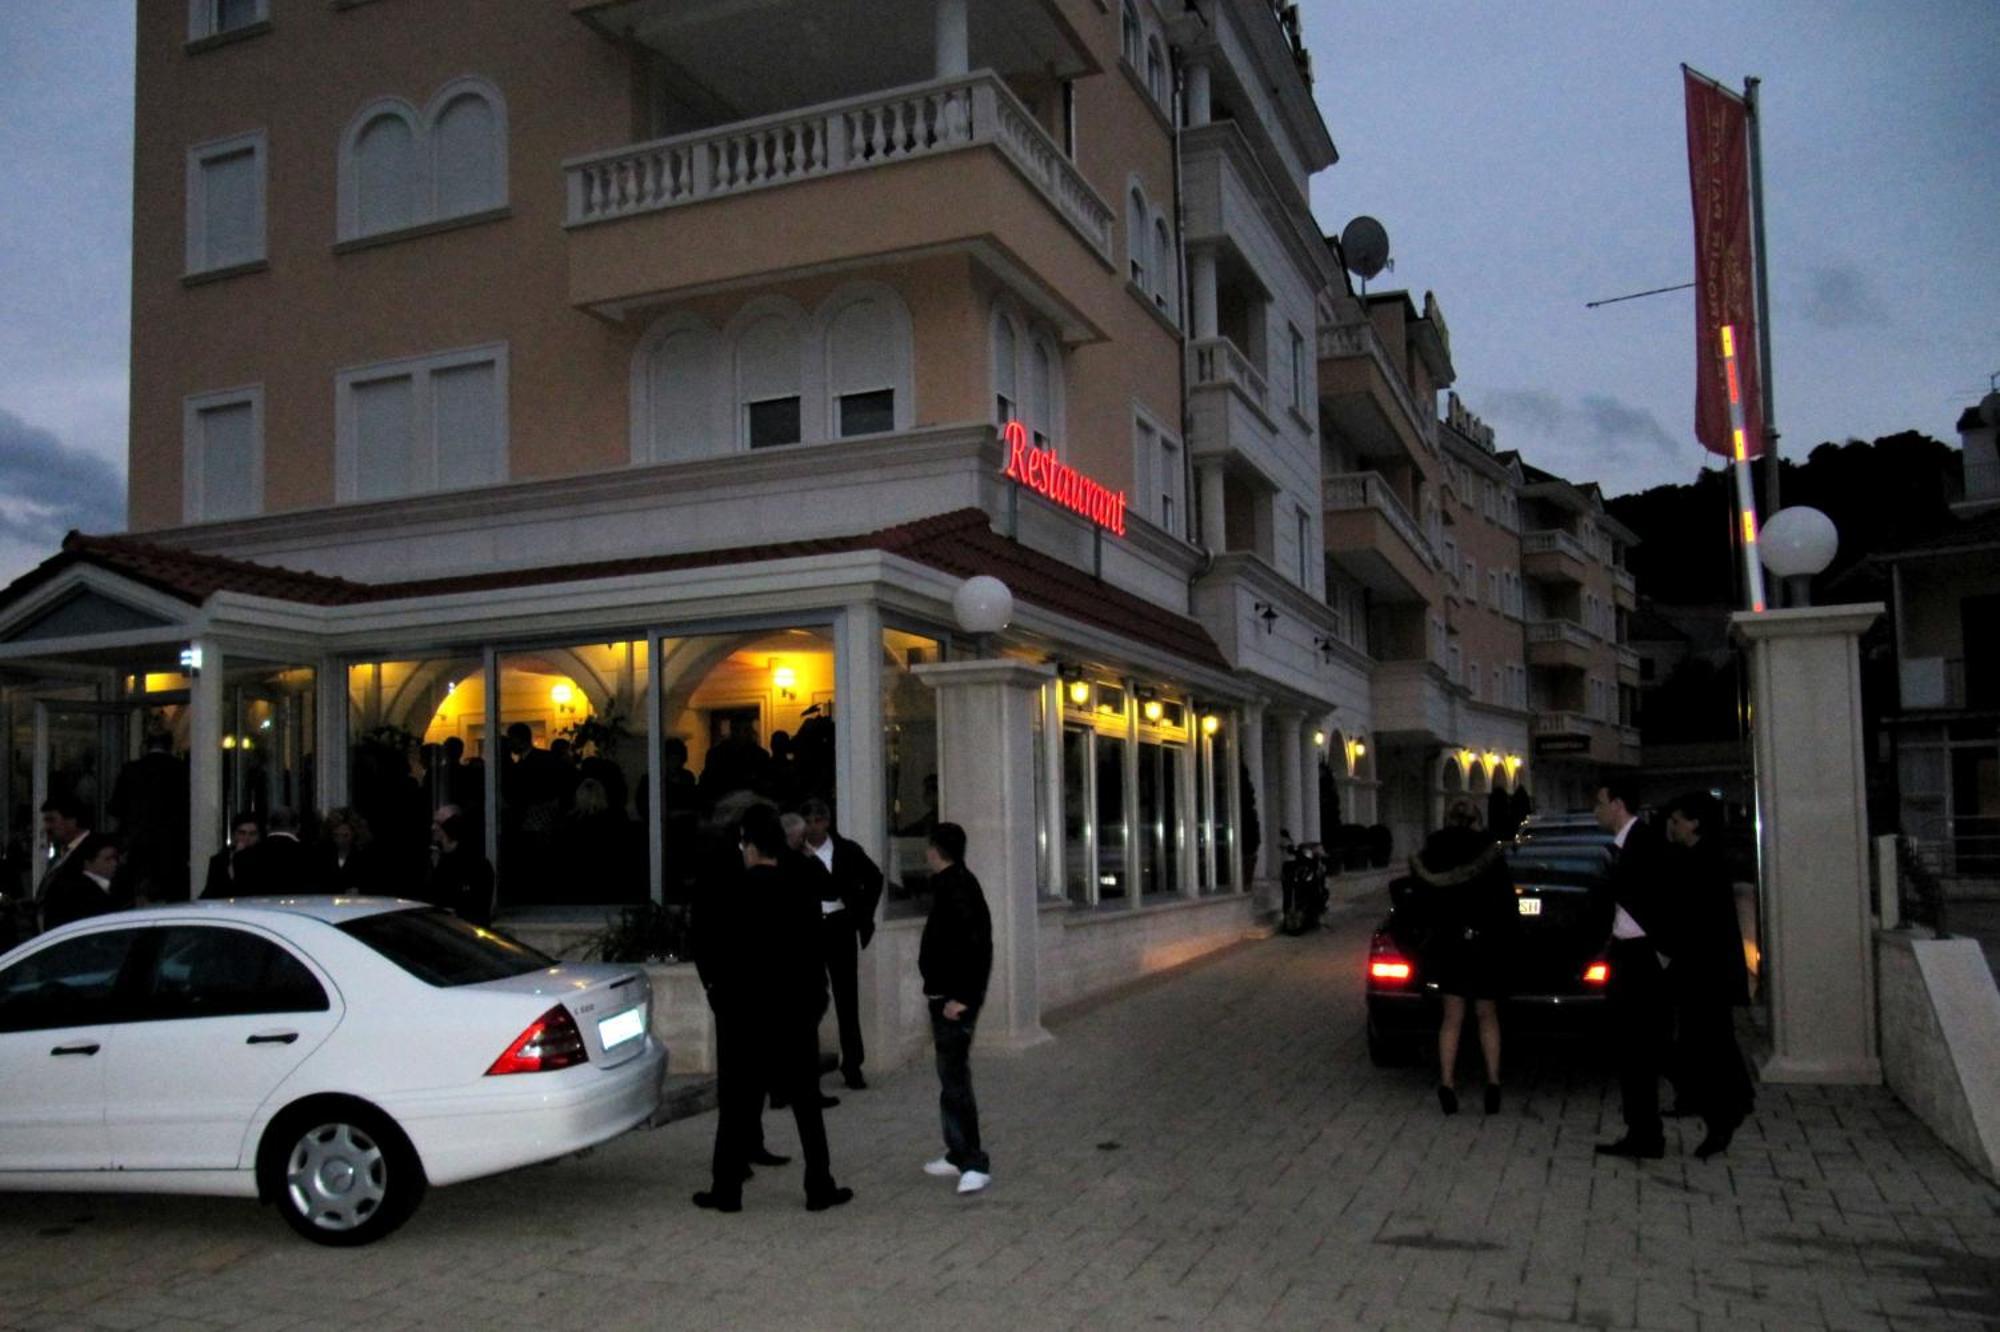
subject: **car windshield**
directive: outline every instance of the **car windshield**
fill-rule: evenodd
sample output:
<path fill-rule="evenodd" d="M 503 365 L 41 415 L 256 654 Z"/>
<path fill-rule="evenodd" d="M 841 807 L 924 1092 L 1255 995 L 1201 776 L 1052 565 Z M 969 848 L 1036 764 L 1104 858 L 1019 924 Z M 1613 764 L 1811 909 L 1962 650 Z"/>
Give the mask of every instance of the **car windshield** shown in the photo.
<path fill-rule="evenodd" d="M 1557 845 L 1532 845 L 1510 848 L 1507 857 L 1515 882 L 1543 886 L 1590 888 L 1605 884 L 1610 857 L 1608 845 L 1602 846 L 1585 843 L 1569 843 Z"/>
<path fill-rule="evenodd" d="M 558 965 L 554 959 L 491 930 L 479 928 L 442 909 L 383 912 L 345 922 L 339 928 L 424 982 L 439 987 L 455 987 L 505 979 Z"/>

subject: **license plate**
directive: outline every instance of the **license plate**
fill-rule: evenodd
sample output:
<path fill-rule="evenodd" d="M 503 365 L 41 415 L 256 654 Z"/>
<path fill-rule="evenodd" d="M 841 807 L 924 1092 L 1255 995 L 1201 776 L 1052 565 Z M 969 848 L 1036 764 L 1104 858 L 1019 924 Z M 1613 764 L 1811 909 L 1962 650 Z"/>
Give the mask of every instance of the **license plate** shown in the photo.
<path fill-rule="evenodd" d="M 1531 897 L 1523 897 L 1516 900 L 1519 914 L 1523 916 L 1537 916 L 1541 914 L 1542 903 L 1539 898 Z"/>
<path fill-rule="evenodd" d="M 626 1041 L 642 1036 L 645 1030 L 645 1013 L 643 1007 L 636 1006 L 600 1021 L 599 1026 L 601 1044 L 604 1049 L 608 1050 Z"/>

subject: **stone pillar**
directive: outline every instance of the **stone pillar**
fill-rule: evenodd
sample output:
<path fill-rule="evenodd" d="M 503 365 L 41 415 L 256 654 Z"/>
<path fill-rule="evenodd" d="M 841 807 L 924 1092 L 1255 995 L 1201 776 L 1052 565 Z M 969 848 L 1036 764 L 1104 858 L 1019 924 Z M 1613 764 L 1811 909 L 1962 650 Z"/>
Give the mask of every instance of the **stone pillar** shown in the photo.
<path fill-rule="evenodd" d="M 1252 703 L 1243 710 L 1241 728 L 1241 746 L 1242 762 L 1249 775 L 1255 795 L 1260 827 L 1260 840 L 1257 853 L 1251 864 L 1250 882 L 1241 885 L 1245 891 L 1253 890 L 1256 879 L 1262 876 L 1267 862 L 1267 848 L 1274 844 L 1277 810 L 1267 773 L 1263 743 L 1264 710 L 1261 704 Z"/>
<path fill-rule="evenodd" d="M 836 823 L 841 833 L 858 843 L 878 865 L 888 866 L 882 717 L 883 646 L 879 608 L 872 602 L 855 602 L 843 608 L 835 630 L 836 705 L 835 756 Z M 865 1044 L 880 1057 L 891 1057 L 897 1041 L 886 1025 L 899 1020 L 898 989 L 903 979 L 892 966 L 879 965 L 885 951 L 879 945 L 861 951 L 857 974 L 858 1012 Z"/>
<path fill-rule="evenodd" d="M 1735 614 L 1732 628 L 1750 645 L 1757 792 L 1765 934 L 1762 985 L 1770 1003 L 1772 1050 L 1760 1073 L 1767 1082 L 1871 1084 L 1880 1082 L 1866 812 L 1857 638 L 1883 613 L 1881 603 Z"/>
<path fill-rule="evenodd" d="M 1198 470 L 1200 493 L 1201 538 L 1207 549 L 1217 554 L 1226 551 L 1226 474 L 1224 464 L 1218 460 L 1201 465 Z"/>
<path fill-rule="evenodd" d="M 221 846 L 223 815 L 223 771 L 221 742 L 229 719 L 225 717 L 224 660 L 220 646 L 212 640 L 197 640 L 193 645 L 202 663 L 190 687 L 190 810 L 189 841 L 191 898 L 200 896 L 208 860 Z"/>
<path fill-rule="evenodd" d="M 1212 116 L 1210 93 L 1210 71 L 1204 58 L 1189 59 L 1184 68 L 1184 93 L 1187 122 L 1190 127 L 1204 125 L 1210 122 Z"/>
<path fill-rule="evenodd" d="M 1297 842 L 1302 836 L 1302 752 L 1310 743 L 1310 733 L 1303 730 L 1305 723 L 1297 713 L 1287 711 L 1279 714 L 1277 727 L 1281 766 L 1279 775 L 1281 812 L 1275 832 L 1288 833 L 1291 840 Z M 1283 864 L 1280 859 L 1272 864 Z"/>
<path fill-rule="evenodd" d="M 1189 296 L 1193 340 L 1200 341 L 1212 339 L 1219 335 L 1216 260 L 1214 250 L 1207 246 L 1189 248 L 1187 254 L 1189 270 Z"/>
<path fill-rule="evenodd" d="M 1053 669 L 1010 659 L 960 661 L 917 667 L 916 674 L 936 690 L 940 762 L 940 819 L 963 825 L 968 839 L 967 865 L 980 880 L 993 922 L 994 969 L 976 1037 L 982 1048 L 1017 1050 L 1052 1039 L 1040 1024 L 1038 965 L 1040 937 L 1036 877 L 1037 838 L 1035 820 L 1033 718 Z"/>
<path fill-rule="evenodd" d="M 940 79 L 959 77 L 966 74 L 969 68 L 967 0 L 936 0 L 935 21 L 935 76 Z"/>

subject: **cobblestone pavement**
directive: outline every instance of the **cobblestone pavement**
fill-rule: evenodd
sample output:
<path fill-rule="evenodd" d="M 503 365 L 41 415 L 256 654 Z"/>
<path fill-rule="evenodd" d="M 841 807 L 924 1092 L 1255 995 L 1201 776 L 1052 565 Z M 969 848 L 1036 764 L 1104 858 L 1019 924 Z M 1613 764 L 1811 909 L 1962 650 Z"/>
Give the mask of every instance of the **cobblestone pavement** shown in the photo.
<path fill-rule="evenodd" d="M 369 1250 L 327 1251 L 295 1239 L 267 1209 L 237 1201 L 0 1195 L 0 1327 L 909 1327 L 996 1328 L 1177 1326 L 1799 1328 L 2000 1326 L 2000 1193 L 1967 1170 L 1882 1089 L 1764 1089 L 1758 1114 L 1726 1157 L 1706 1164 L 1680 1154 L 1700 1128 L 1669 1126 L 1671 1157 L 1655 1164 L 1598 1161 L 1591 1144 L 1618 1131 L 1613 1079 L 1574 1051 L 1520 1052 L 1501 1116 L 1439 1116 L 1425 1069 L 1374 1070 L 1363 1052 L 1357 984 L 1369 919 L 1353 914 L 1322 936 L 1252 942 L 1065 1017 L 1053 1042 L 1019 1057 L 974 1060 L 996 1180 L 986 1195 L 963 1199 L 918 1169 L 936 1150 L 935 1077 L 923 1063 L 887 1076 L 828 1113 L 837 1175 L 859 1193 L 851 1206 L 817 1216 L 803 1211 L 797 1165 L 761 1171 L 737 1217 L 695 1212 L 714 1121 L 708 1114 L 622 1139 L 587 1157 L 436 1191 L 404 1231 Z M 774 1150 L 793 1148 L 790 1124 L 772 1114 L 766 1126 Z"/>

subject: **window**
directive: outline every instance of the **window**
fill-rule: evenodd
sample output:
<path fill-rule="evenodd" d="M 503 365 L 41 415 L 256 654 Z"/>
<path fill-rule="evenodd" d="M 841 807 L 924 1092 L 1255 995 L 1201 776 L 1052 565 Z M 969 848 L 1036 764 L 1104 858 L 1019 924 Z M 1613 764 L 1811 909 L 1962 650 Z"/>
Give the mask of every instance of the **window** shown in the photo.
<path fill-rule="evenodd" d="M 1304 338 L 1296 327 L 1289 327 L 1291 408 L 1303 414 L 1306 406 L 1306 358 Z"/>
<path fill-rule="evenodd" d="M 1183 746 L 1147 738 L 1138 743 L 1138 838 L 1140 893 L 1143 899 L 1180 894 L 1184 838 L 1182 790 L 1186 751 Z"/>
<path fill-rule="evenodd" d="M 1295 534 L 1297 554 L 1297 581 L 1301 587 L 1310 590 L 1312 586 L 1312 574 L 1315 558 L 1311 514 L 1301 507 L 1295 509 Z"/>
<path fill-rule="evenodd" d="M 263 392 L 261 385 L 189 397 L 184 406 L 183 515 L 186 522 L 218 521 L 257 514 L 261 509 L 263 490 Z"/>
<path fill-rule="evenodd" d="M 1149 419 L 1141 416 L 1134 419 L 1134 471 L 1136 483 L 1150 502 L 1141 510 L 1170 534 L 1185 538 L 1187 534 L 1184 461 L 1181 444 Z"/>
<path fill-rule="evenodd" d="M 507 344 L 493 345 L 343 371 L 336 378 L 337 497 L 342 500 L 382 500 L 413 494 L 490 485 L 507 479 Z"/>
<path fill-rule="evenodd" d="M 882 632 L 883 667 L 881 681 L 885 839 L 890 852 L 885 863 L 887 916 L 920 914 L 927 906 L 927 887 L 930 876 L 925 854 L 928 839 L 940 818 L 939 741 L 936 690 L 913 674 L 915 668 L 942 660 L 942 642 L 937 638 L 885 627 Z"/>
<path fill-rule="evenodd" d="M 115 998 L 119 980 L 141 931 L 128 929 L 96 932 L 67 939 L 34 952 L 0 973 L 0 1032 L 20 1032 L 92 1025 L 119 1019 Z"/>
<path fill-rule="evenodd" d="M 1468 662 L 1465 669 L 1466 677 L 1466 684 L 1473 699 L 1478 700 L 1481 695 L 1482 680 L 1480 665 L 1476 662 Z"/>
<path fill-rule="evenodd" d="M 1129 275 L 1131 282 L 1143 291 L 1147 289 L 1147 257 L 1149 209 L 1142 189 L 1135 182 L 1128 191 L 1127 239 L 1128 247 Z"/>
<path fill-rule="evenodd" d="M 1049 447 L 1054 435 L 1054 357 L 1045 337 L 1037 336 L 1030 343 L 1028 355 L 1028 381 L 1027 422 L 1037 445 Z"/>
<path fill-rule="evenodd" d="M 187 158 L 185 263 L 188 274 L 210 272 L 263 261 L 266 255 L 265 219 L 266 137 L 262 130 L 189 148 Z"/>
<path fill-rule="evenodd" d="M 705 322 L 684 313 L 663 317 L 642 337 L 634 355 L 630 390 L 632 410 L 632 461 L 637 464 L 682 461 L 728 450 L 727 432 L 718 429 L 721 356 L 719 338 Z"/>
<path fill-rule="evenodd" d="M 1153 223 L 1153 259 L 1154 299 L 1156 307 L 1171 317 L 1177 317 L 1177 302 L 1174 289 L 1177 269 L 1169 226 L 1164 216 L 1157 216 Z"/>
<path fill-rule="evenodd" d="M 991 343 L 996 421 L 1020 420 L 1038 446 L 1059 448 L 1064 434 L 1064 389 L 1062 355 L 1059 343 L 1047 329 L 1027 324 L 1008 303 L 994 310 Z"/>
<path fill-rule="evenodd" d="M 909 338 L 906 317 L 900 299 L 887 288 L 862 287 L 828 305 L 822 321 L 832 436 L 839 438 L 890 432 L 908 424 L 899 419 L 899 385 L 907 383 Z"/>
<path fill-rule="evenodd" d="M 482 215 L 506 206 L 508 194 L 506 104 L 495 86 L 478 78 L 461 78 L 442 87 L 422 110 L 399 98 L 380 99 L 365 106 L 352 118 L 339 146 L 337 237 L 343 241 L 393 233 L 417 226 Z"/>
<path fill-rule="evenodd" d="M 189 0 L 188 42 L 195 42 L 233 32 L 267 21 L 267 0 Z"/>
<path fill-rule="evenodd" d="M 271 941 L 239 929 L 198 926 L 177 926 L 158 931 L 159 940 L 151 977 L 142 987 L 138 1016 L 143 1020 L 177 1020 L 258 1014 L 326 1011 L 330 1007 L 325 991 L 309 970 L 291 953 Z"/>
<path fill-rule="evenodd" d="M 997 421 L 1003 424 L 1019 416 L 1018 365 L 1018 339 L 1011 319 L 1004 314 L 996 313 L 993 320 L 992 339 L 992 365 Z"/>
<path fill-rule="evenodd" d="M 1153 98 L 1164 110 L 1169 104 L 1169 92 L 1166 65 L 1161 45 L 1157 37 L 1150 37 L 1147 42 L 1146 59 L 1146 87 Z"/>
<path fill-rule="evenodd" d="M 446 910 L 434 909 L 385 912 L 357 918 L 338 928 L 426 984 L 446 989 L 508 979 L 552 967 L 555 961 L 533 949 L 470 924 Z"/>
<path fill-rule="evenodd" d="M 1143 41 L 1141 23 L 1133 0 L 1121 0 L 1121 51 L 1125 59 L 1136 69 L 1140 64 Z"/>
<path fill-rule="evenodd" d="M 1503 594 L 1502 589 L 1503 575 L 1501 570 L 1490 568 L 1487 572 L 1487 598 L 1489 606 L 1497 612 L 1503 608 Z"/>
<path fill-rule="evenodd" d="M 741 440 L 750 449 L 799 443 L 804 440 L 801 393 L 803 346 L 797 322 L 787 311 L 772 310 L 752 314 L 737 332 L 735 340 L 735 372 L 738 400 L 741 405 Z"/>

